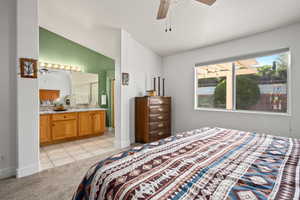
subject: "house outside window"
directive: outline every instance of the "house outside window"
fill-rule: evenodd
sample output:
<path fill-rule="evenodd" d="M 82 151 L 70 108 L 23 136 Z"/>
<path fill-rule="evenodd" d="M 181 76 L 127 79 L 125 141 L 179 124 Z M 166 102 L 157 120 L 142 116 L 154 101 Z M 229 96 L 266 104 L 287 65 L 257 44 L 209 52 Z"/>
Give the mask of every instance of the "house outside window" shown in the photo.
<path fill-rule="evenodd" d="M 289 84 L 288 77 L 290 58 L 290 54 L 288 49 L 276 51 L 262 54 L 258 54 L 254 56 L 245 56 L 239 59 L 228 59 L 224 62 L 214 62 L 201 64 L 197 64 L 195 70 L 195 109 L 209 109 L 237 111 L 247 111 L 279 113 L 288 113 L 288 92 Z"/>

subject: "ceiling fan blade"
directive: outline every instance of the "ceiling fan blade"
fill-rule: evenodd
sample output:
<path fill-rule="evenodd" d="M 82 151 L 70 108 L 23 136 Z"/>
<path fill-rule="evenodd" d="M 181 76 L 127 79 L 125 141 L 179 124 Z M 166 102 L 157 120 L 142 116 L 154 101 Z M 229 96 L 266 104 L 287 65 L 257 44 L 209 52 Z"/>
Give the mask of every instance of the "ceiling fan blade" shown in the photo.
<path fill-rule="evenodd" d="M 205 4 L 210 6 L 214 4 L 216 1 L 217 0 L 195 0 L 197 1 Z"/>
<path fill-rule="evenodd" d="M 160 3 L 159 9 L 157 17 L 158 20 L 166 18 L 167 16 L 170 5 L 171 0 L 161 0 Z"/>

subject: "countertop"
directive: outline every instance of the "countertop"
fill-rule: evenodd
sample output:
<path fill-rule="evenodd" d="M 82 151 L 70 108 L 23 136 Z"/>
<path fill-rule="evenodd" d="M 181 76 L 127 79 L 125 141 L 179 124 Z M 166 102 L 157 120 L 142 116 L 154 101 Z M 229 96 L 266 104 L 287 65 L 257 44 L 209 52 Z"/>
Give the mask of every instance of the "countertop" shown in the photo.
<path fill-rule="evenodd" d="M 52 114 L 67 113 L 80 112 L 93 111 L 106 110 L 108 109 L 102 108 L 70 108 L 65 111 L 55 111 L 51 109 L 44 110 L 40 110 L 39 113 L 40 115 L 47 114 Z"/>

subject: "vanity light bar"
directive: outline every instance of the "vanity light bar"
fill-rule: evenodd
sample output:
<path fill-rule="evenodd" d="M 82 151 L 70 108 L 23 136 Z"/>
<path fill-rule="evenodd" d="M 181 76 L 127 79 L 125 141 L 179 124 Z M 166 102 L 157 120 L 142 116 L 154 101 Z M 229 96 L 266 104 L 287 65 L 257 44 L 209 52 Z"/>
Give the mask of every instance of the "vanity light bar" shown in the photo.
<path fill-rule="evenodd" d="M 81 67 L 68 65 L 55 64 L 44 62 L 39 62 L 39 68 L 55 69 L 65 70 L 67 71 L 82 72 L 82 71 Z"/>

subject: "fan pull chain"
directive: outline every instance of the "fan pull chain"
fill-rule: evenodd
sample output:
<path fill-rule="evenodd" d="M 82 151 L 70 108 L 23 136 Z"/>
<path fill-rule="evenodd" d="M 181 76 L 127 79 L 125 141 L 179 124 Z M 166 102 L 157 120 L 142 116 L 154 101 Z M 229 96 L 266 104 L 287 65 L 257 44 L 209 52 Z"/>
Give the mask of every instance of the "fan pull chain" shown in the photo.
<path fill-rule="evenodd" d="M 169 17 L 165 20 L 165 32 L 172 32 L 173 28 L 172 30 L 172 9 L 170 9 Z"/>
<path fill-rule="evenodd" d="M 169 24 L 169 30 L 171 33 L 172 29 L 172 21 L 173 11 L 173 7 L 171 7 L 170 11 Z"/>
<path fill-rule="evenodd" d="M 165 22 L 165 32 L 168 32 L 168 28 L 167 19 Z"/>

